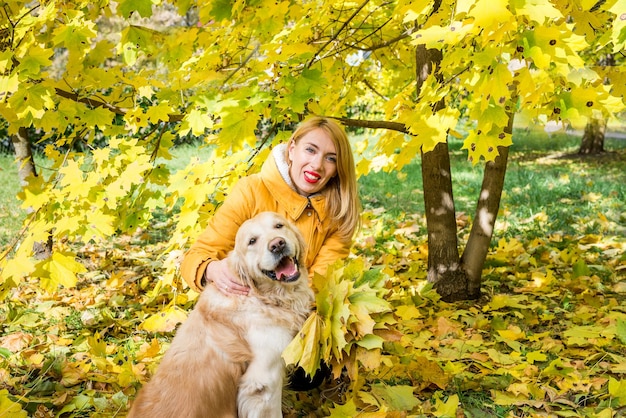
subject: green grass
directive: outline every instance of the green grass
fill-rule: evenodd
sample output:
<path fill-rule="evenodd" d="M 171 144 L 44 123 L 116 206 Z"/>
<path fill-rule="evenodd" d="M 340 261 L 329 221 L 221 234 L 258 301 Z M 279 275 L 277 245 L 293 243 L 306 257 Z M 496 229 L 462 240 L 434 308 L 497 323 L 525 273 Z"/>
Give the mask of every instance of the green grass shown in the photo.
<path fill-rule="evenodd" d="M 19 180 L 17 176 L 17 167 L 12 156 L 0 154 L 0 248 L 2 248 L 11 242 L 20 229 L 26 212 L 20 208 L 20 203 L 17 198 L 17 194 L 20 189 Z"/>
<path fill-rule="evenodd" d="M 571 235 L 599 233 L 609 225 L 625 225 L 626 218 L 626 140 L 606 139 L 605 148 L 609 153 L 596 157 L 579 157 L 575 155 L 580 143 L 580 137 L 566 134 L 550 137 L 544 133 L 520 131 L 516 133 L 510 152 L 496 235 L 507 235 L 559 233 Z M 371 173 L 359 179 L 360 189 L 364 207 L 371 210 L 384 208 L 384 215 L 400 220 L 413 215 L 423 216 L 424 208 L 420 160 L 418 158 L 399 173 Z M 472 165 L 467 159 L 466 153 L 461 150 L 462 142 L 456 141 L 450 143 L 455 208 L 458 214 L 473 216 L 483 176 L 483 164 Z"/>

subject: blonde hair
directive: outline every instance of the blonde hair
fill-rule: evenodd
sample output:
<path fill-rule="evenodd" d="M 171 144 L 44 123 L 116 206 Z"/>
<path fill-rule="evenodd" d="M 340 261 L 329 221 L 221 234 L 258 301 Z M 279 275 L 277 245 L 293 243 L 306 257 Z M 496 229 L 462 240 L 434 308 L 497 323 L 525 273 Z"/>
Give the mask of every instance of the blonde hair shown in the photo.
<path fill-rule="evenodd" d="M 337 151 L 337 175 L 331 179 L 320 193 L 325 196 L 328 212 L 332 219 L 339 224 L 338 231 L 344 238 L 351 238 L 359 227 L 361 207 L 357 186 L 354 158 L 348 138 L 342 127 L 333 119 L 315 116 L 303 121 L 292 135 L 289 142 L 297 143 L 299 139 L 308 133 L 316 129 L 323 129 L 331 139 Z M 288 146 L 285 156 L 288 160 Z"/>

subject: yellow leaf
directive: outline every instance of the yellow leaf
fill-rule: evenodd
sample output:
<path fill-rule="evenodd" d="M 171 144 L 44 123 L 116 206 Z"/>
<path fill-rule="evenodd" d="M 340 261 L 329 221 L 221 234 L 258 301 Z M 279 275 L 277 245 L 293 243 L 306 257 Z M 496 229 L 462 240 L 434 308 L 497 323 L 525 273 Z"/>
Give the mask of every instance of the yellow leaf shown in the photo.
<path fill-rule="evenodd" d="M 526 15 L 532 20 L 541 24 L 542 24 L 547 20 L 553 21 L 563 17 L 561 13 L 549 2 L 539 1 L 525 1 L 519 3 L 521 7 L 517 7 L 515 10 L 515 15 Z"/>
<path fill-rule="evenodd" d="M 204 135 L 206 130 L 209 130 L 213 128 L 213 122 L 209 115 L 205 112 L 198 109 L 194 108 L 185 116 L 181 129 L 181 135 L 184 135 L 190 131 L 194 135 L 198 136 L 200 135 Z"/>
<path fill-rule="evenodd" d="M 90 348 L 89 352 L 93 355 L 97 357 L 106 357 L 106 343 L 102 339 L 99 333 L 97 333 L 93 336 L 88 337 L 87 341 Z"/>
<path fill-rule="evenodd" d="M 359 305 L 355 305 L 353 304 L 349 307 L 351 312 L 356 318 L 354 324 L 356 327 L 357 334 L 360 336 L 364 336 L 372 333 L 375 325 L 376 325 L 376 321 L 372 319 L 366 307 Z"/>
<path fill-rule="evenodd" d="M 369 349 L 359 348 L 357 353 L 357 357 L 361 365 L 366 369 L 370 370 L 374 370 L 380 367 L 382 361 L 382 357 L 381 350 L 373 350 Z"/>
<path fill-rule="evenodd" d="M 187 317 L 187 313 L 178 307 L 174 306 L 166 309 L 151 316 L 141 324 L 140 328 L 149 332 L 172 332 L 178 324 L 184 322 Z"/>
<path fill-rule="evenodd" d="M 0 257 L 0 284 L 3 284 L 11 280 L 13 285 L 18 285 L 21 281 L 21 279 L 31 274 L 35 267 L 33 260 L 25 251 L 18 251 L 16 255 L 12 258 Z"/>
<path fill-rule="evenodd" d="M 65 387 L 69 387 L 73 386 L 86 379 L 87 374 L 92 366 L 92 359 L 86 359 L 79 362 L 64 362 L 61 369 L 62 378 L 60 383 Z"/>
<path fill-rule="evenodd" d="M 23 410 L 20 403 L 12 401 L 9 395 L 9 391 L 3 388 L 0 392 L 0 411 L 7 416 L 14 418 L 26 418 L 29 416 L 27 412 Z"/>
<path fill-rule="evenodd" d="M 498 294 L 493 297 L 490 303 L 483 307 L 483 311 L 498 310 L 505 307 L 514 308 L 526 308 L 529 307 L 521 302 L 527 302 L 528 298 L 523 295 L 504 295 Z"/>
<path fill-rule="evenodd" d="M 507 21 L 513 17 L 508 8 L 508 0 L 480 0 L 475 2 L 474 7 L 470 9 L 469 14 L 474 17 L 474 24 L 480 27 L 487 27 L 495 25 L 499 25 Z"/>
<path fill-rule="evenodd" d="M 439 337 L 444 337 L 450 335 L 458 335 L 460 326 L 459 324 L 442 316 L 437 320 L 437 327 L 434 333 Z"/>
<path fill-rule="evenodd" d="M 517 363 L 517 359 L 514 358 L 513 355 L 508 355 L 500 352 L 494 349 L 489 349 L 486 351 L 489 356 L 495 363 L 503 365 L 509 365 Z"/>
<path fill-rule="evenodd" d="M 586 194 L 585 194 L 582 196 L 582 200 L 585 201 L 594 203 L 595 202 L 600 201 L 603 197 L 602 195 L 598 193 L 591 192 Z"/>
<path fill-rule="evenodd" d="M 448 374 L 441 368 L 437 362 L 422 356 L 419 356 L 415 358 L 414 372 L 424 384 L 434 384 L 443 390 L 448 386 L 450 380 Z"/>
<path fill-rule="evenodd" d="M 543 362 L 547 360 L 547 355 L 541 352 L 537 351 L 527 352 L 526 357 L 527 361 L 532 364 L 536 361 Z"/>
<path fill-rule="evenodd" d="M 0 76 L 0 99 L 4 99 L 4 96 L 9 95 L 17 91 L 20 83 L 19 82 L 18 74 L 16 73 L 11 75 L 5 76 Z"/>
<path fill-rule="evenodd" d="M 527 397 L 523 395 L 519 395 L 515 396 L 511 394 L 500 391 L 495 391 L 495 397 L 492 396 L 496 405 L 502 405 L 506 406 L 515 405 L 526 402 L 527 401 Z"/>
<path fill-rule="evenodd" d="M 360 346 L 369 350 L 379 349 L 383 348 L 384 339 L 382 337 L 372 334 L 367 334 L 361 339 L 356 341 L 356 344 Z"/>
<path fill-rule="evenodd" d="M 251 146 L 254 146 L 256 141 L 255 131 L 257 127 L 258 119 L 258 115 L 253 111 L 251 109 L 242 111 L 240 107 L 232 108 L 226 113 L 222 115 L 221 125 L 223 138 L 225 138 L 228 145 L 234 148 L 241 148 L 242 144 L 246 143 Z"/>
<path fill-rule="evenodd" d="M 352 418 L 358 416 L 358 412 L 355 404 L 353 399 L 349 399 L 349 401 L 342 405 L 335 404 L 335 407 L 331 408 L 331 413 L 328 418 Z"/>
<path fill-rule="evenodd" d="M 617 15 L 613 21 L 612 38 L 614 45 L 613 53 L 617 53 L 623 51 L 626 46 L 626 37 L 624 34 L 626 30 L 626 0 L 619 0 L 611 7 L 610 11 Z"/>
<path fill-rule="evenodd" d="M 612 377 L 610 377 L 608 387 L 609 395 L 617 399 L 619 406 L 626 406 L 626 380 L 619 380 L 619 381 Z"/>
<path fill-rule="evenodd" d="M 157 339 L 153 338 L 150 344 L 145 343 L 141 345 L 138 351 L 136 356 L 138 361 L 146 359 L 153 359 L 159 354 L 161 349 L 161 345 Z"/>
<path fill-rule="evenodd" d="M 525 338 L 525 334 L 519 327 L 515 326 L 510 326 L 509 329 L 505 330 L 497 330 L 500 335 L 500 336 L 506 339 L 514 341 Z"/>
<path fill-rule="evenodd" d="M 405 321 L 421 317 L 421 314 L 418 308 L 414 305 L 401 305 L 396 309 L 396 313 L 400 318 L 401 320 Z"/>
<path fill-rule="evenodd" d="M 414 387 L 406 385 L 401 385 L 393 386 L 379 383 L 372 386 L 372 394 L 383 403 L 387 405 L 391 410 L 398 411 L 409 411 L 422 402 L 414 396 Z"/>
<path fill-rule="evenodd" d="M 459 398 L 456 394 L 449 397 L 447 401 L 443 401 L 439 399 L 436 399 L 435 404 L 435 411 L 433 412 L 434 416 L 444 418 L 455 418 L 457 415 L 457 410 L 459 406 Z"/>
<path fill-rule="evenodd" d="M 59 285 L 66 287 L 74 287 L 77 282 L 76 274 L 82 273 L 86 271 L 85 267 L 75 260 L 75 254 L 58 252 L 54 252 L 50 258 L 39 263 L 34 274 L 41 278 L 41 286 L 46 290 L 50 292 L 55 291 Z"/>

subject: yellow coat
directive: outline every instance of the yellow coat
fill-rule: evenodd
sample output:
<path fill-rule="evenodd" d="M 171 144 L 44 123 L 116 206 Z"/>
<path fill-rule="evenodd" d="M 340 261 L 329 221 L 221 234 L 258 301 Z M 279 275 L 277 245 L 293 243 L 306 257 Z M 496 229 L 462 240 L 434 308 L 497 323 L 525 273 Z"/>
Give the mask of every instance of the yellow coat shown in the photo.
<path fill-rule="evenodd" d="M 263 165 L 260 173 L 254 174 L 239 180 L 223 203 L 214 214 L 205 230 L 185 254 L 181 267 L 182 278 L 196 291 L 200 291 L 202 279 L 208 262 L 225 258 L 234 246 L 236 232 L 243 222 L 264 211 L 273 211 L 283 215 L 297 226 L 303 235 L 307 246 L 306 265 L 311 277 L 314 272 L 324 274 L 329 264 L 348 256 L 352 241 L 339 236 L 333 221 L 327 215 L 325 208 L 325 198 L 320 195 L 314 195 L 307 198 L 297 193 L 283 178 L 281 171 L 286 174 L 286 163 L 281 161 L 283 155 L 277 147 Z"/>

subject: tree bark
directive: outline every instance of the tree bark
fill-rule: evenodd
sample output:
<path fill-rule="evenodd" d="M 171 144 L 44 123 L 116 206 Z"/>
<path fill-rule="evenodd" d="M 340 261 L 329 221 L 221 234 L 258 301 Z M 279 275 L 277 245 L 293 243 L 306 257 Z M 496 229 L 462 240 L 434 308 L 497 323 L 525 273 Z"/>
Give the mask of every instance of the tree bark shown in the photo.
<path fill-rule="evenodd" d="M 29 176 L 36 177 L 37 175 L 32 153 L 32 151 L 28 137 L 28 130 L 24 127 L 20 127 L 17 134 L 12 135 L 11 138 L 15 154 L 19 180 L 20 180 L 20 186 L 23 188 L 29 184 L 27 180 Z"/>
<path fill-rule="evenodd" d="M 461 260 L 463 268 L 467 275 L 467 298 L 472 299 L 479 298 L 482 280 L 482 270 L 489 250 L 502 195 L 508 159 L 509 147 L 498 147 L 499 156 L 493 161 L 487 163 L 485 167 L 481 189 L 469 238 Z M 514 113 L 508 113 L 509 120 L 505 132 L 511 134 L 513 129 Z"/>
<path fill-rule="evenodd" d="M 432 151 L 422 154 L 422 173 L 426 219 L 428 235 L 428 281 L 432 283 L 443 300 L 449 301 L 467 299 L 467 277 L 461 266 L 458 245 L 456 218 L 452 185 L 452 177 L 449 150 L 447 142 L 437 144 Z M 441 51 L 434 49 L 428 49 L 423 45 L 419 45 L 416 49 L 416 72 L 417 92 L 418 96 L 424 82 L 430 74 L 434 73 L 437 78 L 438 67 L 443 57 Z M 434 105 L 433 111 L 436 112 L 444 107 L 445 103 L 443 99 Z"/>
<path fill-rule="evenodd" d="M 11 138 L 15 153 L 20 185 L 23 188 L 27 187 L 29 177 L 36 177 L 37 173 L 33 158 L 32 149 L 30 144 L 28 130 L 24 127 L 20 127 L 17 134 L 12 135 Z M 46 242 L 36 242 L 33 246 L 34 257 L 39 260 L 49 258 L 52 252 L 52 235 L 49 234 Z M 32 214 L 32 208 L 27 208 L 27 213 Z"/>
<path fill-rule="evenodd" d="M 455 210 L 452 188 L 451 173 L 448 143 L 439 143 L 432 151 L 422 154 L 422 172 L 425 208 L 428 236 L 428 281 L 433 283 L 443 300 L 450 301 L 464 299 L 467 292 L 467 279 L 461 265 L 459 256 Z"/>
<path fill-rule="evenodd" d="M 583 155 L 596 155 L 605 152 L 604 148 L 604 144 L 606 124 L 602 119 L 592 118 L 588 123 L 585 128 L 578 154 Z"/>

